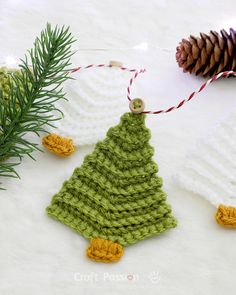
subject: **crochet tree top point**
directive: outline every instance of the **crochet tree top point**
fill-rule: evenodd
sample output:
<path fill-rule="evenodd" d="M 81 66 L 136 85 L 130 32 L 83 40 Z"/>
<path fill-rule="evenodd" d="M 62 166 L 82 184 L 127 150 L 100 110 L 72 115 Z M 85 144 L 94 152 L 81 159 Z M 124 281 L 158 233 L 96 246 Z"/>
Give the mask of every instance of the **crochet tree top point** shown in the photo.
<path fill-rule="evenodd" d="M 158 166 L 152 159 L 155 150 L 148 144 L 151 136 L 145 125 L 145 114 L 125 113 L 121 118 L 120 123 L 115 127 L 110 128 L 105 139 L 97 143 L 92 154 L 86 156 L 81 167 L 75 169 L 73 174 L 69 180 L 65 181 L 59 193 L 54 196 L 50 205 L 46 210 L 49 215 L 74 229 L 86 238 L 93 241 L 93 251 L 91 255 L 91 246 L 87 251 L 93 260 L 102 261 L 103 256 L 105 262 L 119 260 L 113 254 L 117 252 L 117 256 L 122 257 L 119 245 L 127 246 L 141 240 L 161 233 L 170 228 L 175 227 L 177 223 L 171 212 L 171 208 L 166 202 L 166 195 L 162 189 L 162 179 L 157 176 Z M 110 243 L 101 243 L 101 239 L 108 240 Z M 98 249 L 94 250 L 94 244 L 99 245 Z M 101 250 L 101 245 L 105 245 L 106 249 Z M 94 243 L 95 239 L 99 239 L 99 243 Z M 111 241 L 118 246 L 110 245 Z M 110 249 L 114 252 L 111 256 Z"/>

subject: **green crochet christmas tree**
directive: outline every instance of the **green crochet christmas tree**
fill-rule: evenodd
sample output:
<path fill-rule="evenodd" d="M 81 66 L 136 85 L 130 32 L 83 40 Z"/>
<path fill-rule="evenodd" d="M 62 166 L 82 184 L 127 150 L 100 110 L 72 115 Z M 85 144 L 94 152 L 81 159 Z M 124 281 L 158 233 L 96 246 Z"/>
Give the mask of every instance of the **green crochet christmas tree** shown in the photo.
<path fill-rule="evenodd" d="M 14 69 L 9 69 L 5 67 L 0 67 L 0 90 L 2 93 L 2 98 L 5 100 L 7 100 L 9 95 L 9 88 L 8 79 L 10 79 L 13 83 L 12 77 L 11 79 L 11 74 L 17 74 L 20 72 Z"/>
<path fill-rule="evenodd" d="M 177 223 L 171 212 L 171 207 L 166 202 L 166 195 L 162 189 L 162 179 L 157 176 L 158 166 L 152 159 L 155 150 L 148 144 L 151 136 L 145 125 L 145 114 L 124 113 L 118 126 L 109 129 L 106 139 L 97 143 L 93 153 L 85 157 L 84 161 L 81 167 L 75 169 L 71 178 L 64 183 L 59 193 L 54 196 L 50 206 L 46 209 L 49 215 L 74 229 L 90 241 L 90 245 L 86 253 L 92 260 L 107 262 L 119 260 L 123 253 L 123 246 L 127 246 L 149 237 L 160 234 L 170 228 L 175 227 Z"/>
<path fill-rule="evenodd" d="M 21 74 L 20 70 L 15 69 L 11 68 L 4 67 L 0 67 L 0 90 L 2 93 L 2 99 L 0 99 L 0 103 L 3 103 L 8 100 L 9 94 L 9 90 L 10 92 L 8 80 L 9 78 L 14 85 L 14 79 L 13 81 L 12 75 L 16 75 L 20 76 Z M 22 87 L 21 90 L 22 91 L 23 91 Z M 17 104 L 18 106 L 18 101 Z M 3 102 L 2 100 L 3 98 Z"/>

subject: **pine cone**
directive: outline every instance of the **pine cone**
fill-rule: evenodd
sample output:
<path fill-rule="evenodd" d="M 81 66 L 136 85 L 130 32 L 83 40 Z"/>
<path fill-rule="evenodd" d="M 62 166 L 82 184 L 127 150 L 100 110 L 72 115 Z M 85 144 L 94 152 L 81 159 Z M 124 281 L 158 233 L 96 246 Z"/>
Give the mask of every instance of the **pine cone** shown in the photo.
<path fill-rule="evenodd" d="M 185 72 L 193 73 L 197 75 L 205 77 L 208 76 L 212 76 L 220 72 L 225 71 L 231 70 L 236 71 L 236 31 L 231 28 L 229 35 L 225 30 L 221 30 L 221 34 L 214 31 L 210 31 L 209 35 L 203 34 L 205 33 L 200 33 L 200 37 L 195 37 L 191 35 L 188 40 L 183 38 L 176 50 L 176 59 L 180 67 L 182 67 Z"/>

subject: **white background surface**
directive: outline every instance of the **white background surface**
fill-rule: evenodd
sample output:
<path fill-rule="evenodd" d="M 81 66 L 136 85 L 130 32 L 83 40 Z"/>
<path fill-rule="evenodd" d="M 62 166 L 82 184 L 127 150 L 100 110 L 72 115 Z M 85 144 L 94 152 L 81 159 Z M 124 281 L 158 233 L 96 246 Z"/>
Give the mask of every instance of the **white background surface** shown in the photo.
<path fill-rule="evenodd" d="M 74 168 L 82 163 L 84 155 L 92 151 L 93 147 L 83 148 L 69 159 L 59 159 L 48 153 L 36 154 L 37 163 L 25 158 L 18 170 L 22 180 L 5 180 L 6 192 L 0 192 L 0 295 L 47 294 L 53 295 L 92 294 L 163 294 L 167 295 L 198 294 L 233 294 L 236 286 L 235 280 L 236 236 L 234 231 L 222 229 L 214 221 L 214 208 L 206 201 L 195 195 L 183 191 L 176 186 L 172 177 L 181 169 L 186 151 L 192 146 L 199 136 L 204 134 L 217 121 L 220 116 L 229 112 L 235 101 L 235 80 L 231 78 L 215 83 L 183 109 L 168 115 L 147 117 L 147 125 L 152 129 L 152 143 L 156 149 L 155 158 L 160 166 L 160 174 L 164 179 L 165 189 L 168 193 L 168 199 L 179 222 L 178 227 L 159 237 L 146 240 L 128 248 L 122 260 L 117 264 L 109 265 L 97 264 L 87 260 L 84 253 L 89 242 L 61 224 L 47 217 L 45 211 L 53 193 L 58 191 L 64 179 L 70 176 Z M 22 57 L 28 47 L 30 48 L 35 37 L 48 21 L 54 24 L 65 24 L 71 26 L 71 30 L 78 40 L 74 49 L 107 47 L 112 48 L 131 47 L 144 42 L 148 43 L 149 51 L 117 50 L 105 52 L 77 52 L 73 59 L 73 65 L 84 65 L 95 62 L 107 62 L 111 59 L 122 60 L 126 66 L 145 66 L 148 72 L 138 80 L 136 92 L 145 99 L 148 107 L 153 108 L 171 105 L 184 98 L 202 83 L 202 79 L 183 74 L 175 62 L 175 48 L 180 40 L 190 34 L 196 35 L 201 31 L 206 33 L 211 29 L 218 30 L 236 26 L 234 1 L 167 1 L 163 0 L 137 1 L 95 1 L 69 0 L 65 1 L 53 0 L 0 0 L 0 54 L 3 62 L 7 56 Z"/>

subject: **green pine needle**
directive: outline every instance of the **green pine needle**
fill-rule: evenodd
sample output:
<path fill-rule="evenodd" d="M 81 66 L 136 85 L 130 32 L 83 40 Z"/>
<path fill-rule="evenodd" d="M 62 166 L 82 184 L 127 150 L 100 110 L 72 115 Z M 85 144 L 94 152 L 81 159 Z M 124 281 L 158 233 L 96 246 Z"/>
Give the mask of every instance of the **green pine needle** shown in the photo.
<path fill-rule="evenodd" d="M 25 58 L 21 60 L 20 69 L 20 75 L 13 72 L 8 80 L 8 87 L 9 91 L 7 101 L 4 97 L 2 91 L 0 91 L 0 177 L 19 177 L 14 167 L 19 164 L 23 156 L 27 155 L 33 158 L 31 153 L 36 150 L 40 150 L 36 143 L 30 141 L 24 136 L 28 133 L 40 134 L 40 132 L 45 132 L 45 125 L 52 125 L 53 122 L 60 117 L 56 118 L 51 114 L 57 112 L 61 115 L 61 111 L 55 107 L 54 103 L 61 99 L 65 99 L 65 94 L 62 88 L 62 83 L 71 77 L 68 76 L 68 68 L 71 64 L 69 59 L 72 55 L 71 44 L 75 41 L 68 29 L 64 27 L 60 28 L 56 26 L 53 30 L 51 25 L 47 24 L 46 29 L 42 31 L 40 37 L 36 38 L 33 49 L 29 50 Z"/>

